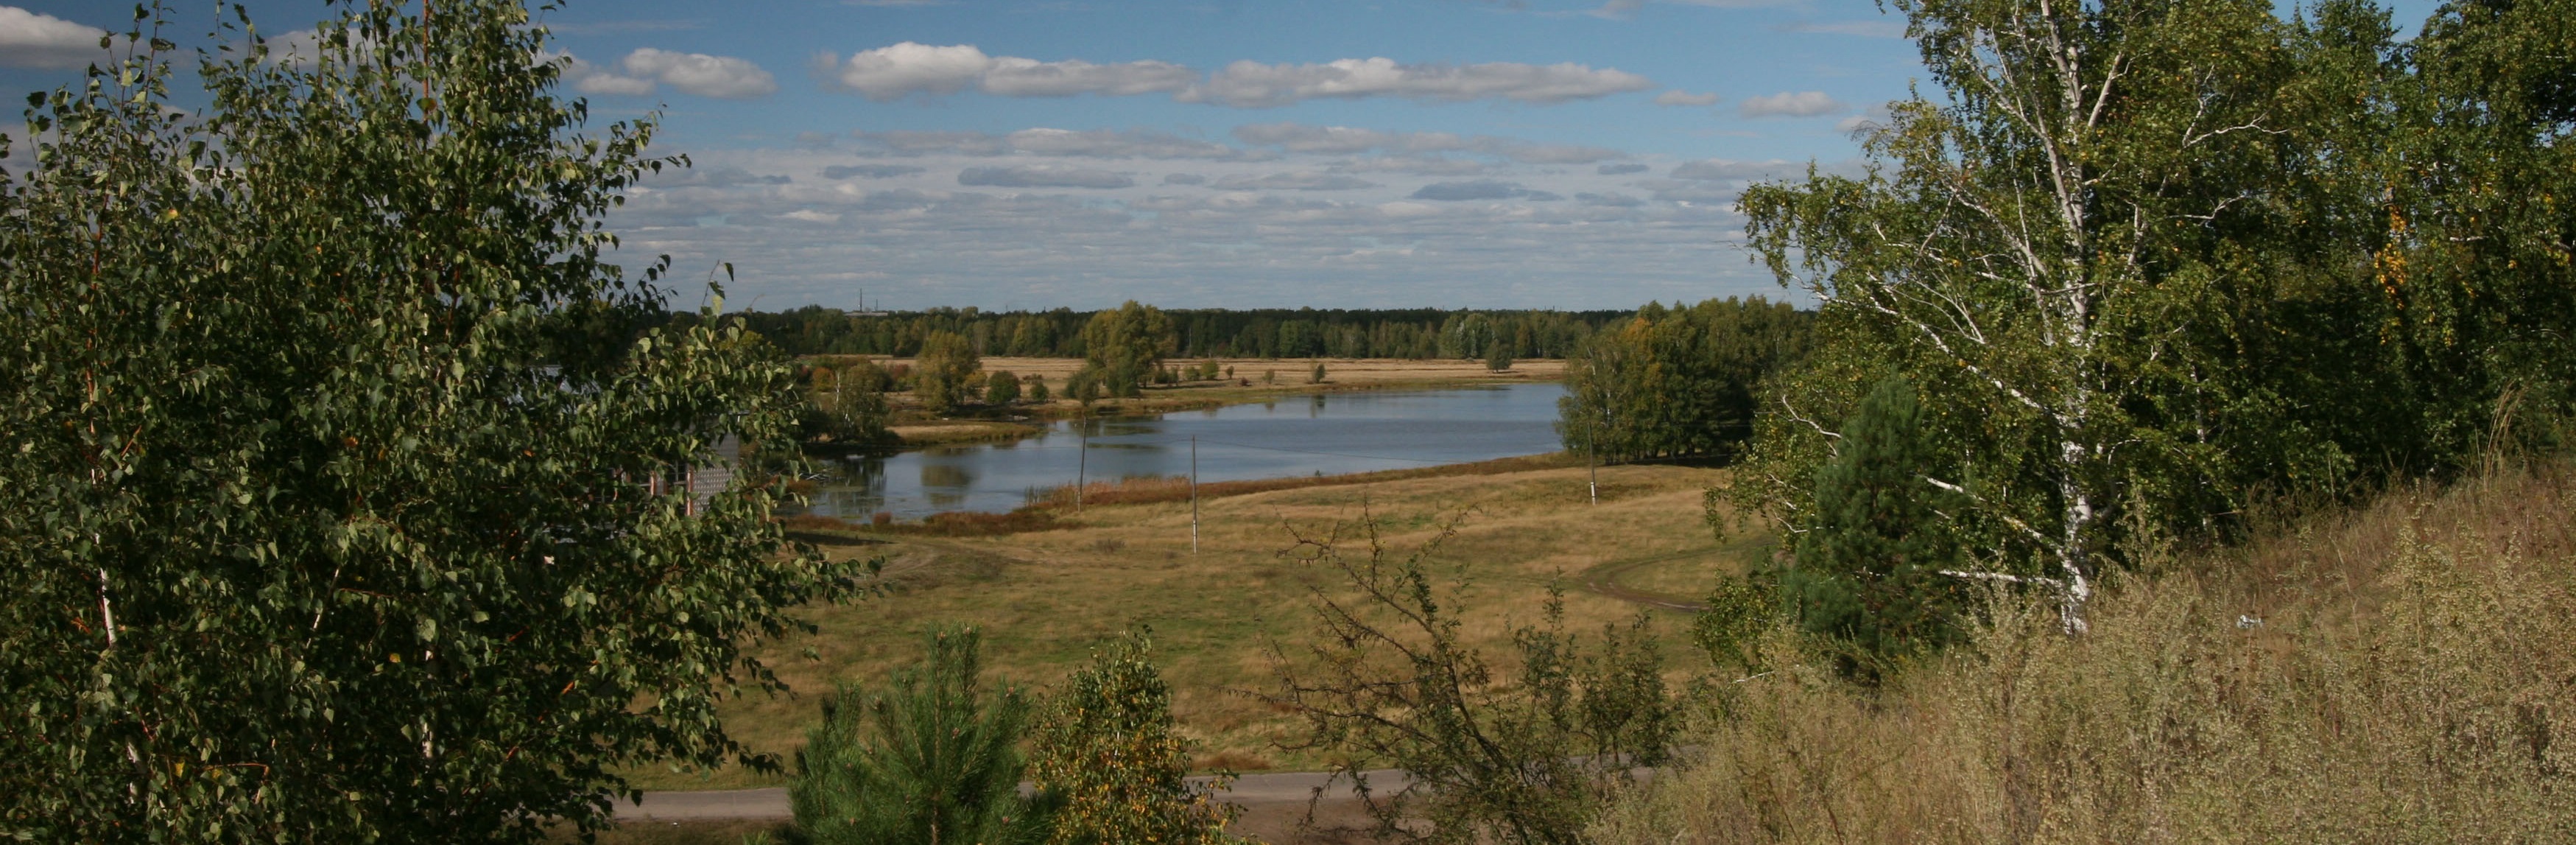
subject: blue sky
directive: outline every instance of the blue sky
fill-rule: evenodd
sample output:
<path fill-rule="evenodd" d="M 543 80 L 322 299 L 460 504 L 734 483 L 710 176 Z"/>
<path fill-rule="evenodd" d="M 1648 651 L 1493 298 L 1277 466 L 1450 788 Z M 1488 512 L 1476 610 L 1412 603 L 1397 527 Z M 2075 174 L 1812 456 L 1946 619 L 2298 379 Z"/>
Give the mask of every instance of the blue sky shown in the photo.
<path fill-rule="evenodd" d="M 545 20 L 577 64 L 569 87 L 607 118 L 662 111 L 659 153 L 688 153 L 698 167 L 644 187 L 611 220 L 636 260 L 668 252 L 685 268 L 734 263 L 733 307 L 858 306 L 1102 307 L 1130 298 L 1172 307 L 1633 307 L 1646 301 L 1785 292 L 1746 260 L 1731 199 L 1751 179 L 1852 163 L 1852 128 L 1922 75 L 1899 20 L 1857 0 L 1202 2 L 1072 0 L 742 0 L 727 3 L 577 0 Z M 0 89 L 25 92 L 77 82 L 80 32 L 121 28 L 130 2 L 0 0 Z M 272 35 L 310 27 L 318 2 L 250 2 L 253 18 Z M 181 33 L 210 30 L 209 4 L 178 3 Z"/>

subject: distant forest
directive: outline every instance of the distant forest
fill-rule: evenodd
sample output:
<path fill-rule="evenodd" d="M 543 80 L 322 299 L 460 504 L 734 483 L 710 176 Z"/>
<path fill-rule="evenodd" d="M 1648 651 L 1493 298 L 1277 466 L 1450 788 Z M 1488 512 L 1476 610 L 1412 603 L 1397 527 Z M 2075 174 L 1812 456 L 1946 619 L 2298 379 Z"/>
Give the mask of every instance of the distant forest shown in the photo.
<path fill-rule="evenodd" d="M 1398 309 L 1244 309 L 1166 310 L 1177 334 L 1174 357 L 1302 358 L 1307 357 L 1424 359 L 1489 357 L 1498 351 L 1509 358 L 1564 358 L 1602 326 L 1636 315 L 1633 309 L 1575 311 Z M 1042 312 L 988 312 L 973 308 L 943 308 L 914 312 L 857 312 L 809 306 L 782 312 L 747 312 L 731 315 L 790 354 L 863 354 L 913 356 L 929 333 L 948 330 L 967 337 L 979 356 L 1085 357 L 1081 330 L 1095 312 L 1060 309 Z"/>

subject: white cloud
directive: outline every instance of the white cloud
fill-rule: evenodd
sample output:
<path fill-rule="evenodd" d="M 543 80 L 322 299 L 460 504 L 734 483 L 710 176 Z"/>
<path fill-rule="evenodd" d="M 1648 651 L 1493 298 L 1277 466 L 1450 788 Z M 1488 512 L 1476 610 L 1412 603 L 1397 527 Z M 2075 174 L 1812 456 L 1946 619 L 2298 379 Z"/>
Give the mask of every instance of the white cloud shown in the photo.
<path fill-rule="evenodd" d="M 1541 65 L 1503 62 L 1462 65 L 1408 65 L 1381 57 L 1365 59 L 1344 59 L 1322 64 L 1267 64 L 1240 60 L 1211 75 L 1206 81 L 1181 92 L 1175 99 L 1248 108 L 1276 107 L 1319 98 L 1353 99 L 1384 96 L 1426 101 L 1461 102 L 1496 98 L 1544 105 L 1651 88 L 1648 78 L 1627 72 L 1572 63 Z"/>
<path fill-rule="evenodd" d="M 670 254 L 680 263 L 734 260 L 743 280 L 731 288 L 743 302 L 844 305 L 861 285 L 893 306 L 1098 307 L 1132 297 L 1170 307 L 1273 305 L 1562 307 L 1778 292 L 1776 283 L 1734 252 L 1742 217 L 1731 206 L 1740 183 L 1658 178 L 1679 162 L 1651 157 L 1612 163 L 1652 165 L 1650 172 L 1600 174 L 1597 167 L 1523 163 L 1477 150 L 1478 136 L 1379 132 L 1366 150 L 1305 152 L 1157 128 L 1128 134 L 1234 145 L 1244 158 L 1103 158 L 1041 155 L 1014 147 L 1015 133 L 871 133 L 832 149 L 795 145 L 707 150 L 696 156 L 703 177 L 636 190 L 608 222 L 636 255 Z M 1373 187 L 1323 188 L 1336 175 L 1367 180 Z"/>
<path fill-rule="evenodd" d="M 1005 166 L 1001 167 L 971 167 L 959 172 L 958 181 L 960 185 L 1014 188 L 1040 188 L 1044 187 L 1109 189 L 1130 187 L 1135 184 L 1133 178 L 1124 173 L 1082 168 L 1045 166 Z"/>
<path fill-rule="evenodd" d="M 907 41 L 890 46 L 858 52 L 844 62 L 829 54 L 818 55 L 816 65 L 826 82 L 880 101 L 894 100 L 913 94 L 951 94 L 978 83 L 995 61 L 973 45 L 933 46 Z"/>
<path fill-rule="evenodd" d="M 739 58 L 641 48 L 627 55 L 621 63 L 626 75 L 657 80 L 686 93 L 725 99 L 744 99 L 762 97 L 775 92 L 778 87 L 773 75 L 751 62 Z"/>
<path fill-rule="evenodd" d="M 862 144 L 895 155 L 957 154 L 974 156 L 1027 155 L 1114 159 L 1196 159 L 1213 160 L 1264 159 L 1276 157 L 1265 151 L 1248 151 L 1220 143 L 1143 130 L 1070 130 L 1051 128 L 1033 128 L 1001 135 L 973 132 L 889 131 L 852 133 Z"/>
<path fill-rule="evenodd" d="M 1779 117 L 1814 117 L 1844 111 L 1848 107 L 1821 91 L 1785 92 L 1749 98 L 1739 105 L 1741 115 L 1750 118 Z"/>
<path fill-rule="evenodd" d="M 1017 151 L 1040 155 L 1105 158 L 1202 159 L 1230 159 L 1242 157 L 1243 151 L 1225 144 L 1139 130 L 1102 130 L 1080 131 L 1049 128 L 1034 128 L 1011 133 L 1004 138 L 1008 146 Z"/>
<path fill-rule="evenodd" d="M 1410 195 L 1411 200 L 1456 201 L 1524 199 L 1539 201 L 1561 200 L 1561 196 L 1548 192 L 1529 189 L 1517 183 L 1488 180 L 1434 183 L 1421 188 Z"/>
<path fill-rule="evenodd" d="M 1246 190 L 1269 189 L 1317 191 L 1324 190 L 1350 190 L 1379 187 L 1379 184 L 1344 175 L 1318 172 L 1269 173 L 1261 176 L 1240 175 L 1230 176 L 1216 180 L 1210 187 L 1221 190 Z"/>
<path fill-rule="evenodd" d="M 1620 151 L 1588 146 L 1544 144 L 1493 136 L 1461 136 L 1449 133 L 1395 133 L 1341 126 L 1317 126 L 1285 122 L 1237 126 L 1233 135 L 1248 144 L 1277 147 L 1294 153 L 1356 154 L 1375 150 L 1398 153 L 1471 152 L 1535 164 L 1586 164 L 1628 157 Z"/>
<path fill-rule="evenodd" d="M 1713 92 L 1695 94 L 1676 89 L 1661 92 L 1653 101 L 1655 105 L 1671 107 L 1710 107 L 1719 101 L 1719 96 Z"/>
<path fill-rule="evenodd" d="M 912 95 L 943 95 L 977 87 L 989 94 L 1011 97 L 1064 97 L 1086 94 L 1122 96 L 1183 90 L 1197 77 L 1194 70 L 1159 60 L 1101 64 L 1078 60 L 1048 62 L 1012 56 L 992 57 L 972 45 L 932 46 L 909 41 L 856 53 L 844 61 L 828 53 L 817 57 L 816 70 L 827 84 L 884 102 Z"/>
<path fill-rule="evenodd" d="M 911 165 L 893 165 L 873 164 L 871 165 L 832 165 L 824 167 L 821 172 L 825 178 L 836 180 L 854 178 L 883 179 L 910 175 L 924 172 L 927 168 Z"/>
<path fill-rule="evenodd" d="M 593 95 L 616 96 L 641 96 L 653 94 L 663 83 L 693 95 L 727 99 L 752 99 L 774 94 L 778 87 L 773 75 L 751 62 L 739 58 L 641 48 L 628 54 L 612 66 L 600 66 L 575 58 L 564 74 L 578 92 Z"/>
<path fill-rule="evenodd" d="M 100 48 L 100 39 L 108 35 L 105 30 L 15 7 L 0 6 L 0 66 L 56 69 L 79 68 L 108 59 L 110 54 Z"/>
<path fill-rule="evenodd" d="M 1640 163 L 1615 163 L 1611 164 L 1603 164 L 1596 168 L 1596 174 L 1605 176 L 1624 175 L 1644 172 L 1651 169 L 1648 165 Z"/>
<path fill-rule="evenodd" d="M 1012 97 L 1065 97 L 1088 93 L 1110 96 L 1127 96 L 1184 89 L 1195 80 L 1195 72 L 1186 67 L 1158 61 L 1141 61 L 1101 65 L 1078 60 L 1047 62 L 1015 57 L 999 57 L 984 74 L 981 87 L 989 94 Z"/>
<path fill-rule="evenodd" d="M 1481 175 L 1496 170 L 1494 165 L 1475 160 L 1431 155 L 1402 155 L 1350 159 L 1333 163 L 1328 169 L 1335 172 L 1356 173 L 1396 173 L 1423 176 L 1458 176 Z"/>

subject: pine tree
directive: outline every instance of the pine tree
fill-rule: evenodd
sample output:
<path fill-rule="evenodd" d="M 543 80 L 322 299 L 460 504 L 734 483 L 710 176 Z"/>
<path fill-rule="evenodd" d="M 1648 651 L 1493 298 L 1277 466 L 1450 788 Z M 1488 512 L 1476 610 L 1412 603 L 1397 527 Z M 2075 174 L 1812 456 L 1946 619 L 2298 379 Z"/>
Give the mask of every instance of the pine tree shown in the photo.
<path fill-rule="evenodd" d="M 799 831 L 817 845 L 872 845 L 897 842 L 997 845 L 1040 842 L 1047 828 L 1048 806 L 1016 794 L 1024 766 L 1017 748 L 1031 709 L 1026 696 L 1011 687 L 989 695 L 980 686 L 980 634 L 973 628 L 941 627 L 927 636 L 927 655 L 921 663 L 896 671 L 884 692 L 872 692 L 858 684 L 843 684 L 823 705 L 823 722 L 810 731 L 788 791 Z"/>
<path fill-rule="evenodd" d="M 1955 633 L 1950 620 L 1960 597 L 1961 582 L 1938 572 L 1957 563 L 1958 548 L 1936 510 L 1944 503 L 1939 491 L 1927 491 L 1920 478 L 1937 466 L 1913 386 L 1899 377 L 1880 382 L 1843 426 L 1835 457 L 1816 471 L 1813 526 L 1797 541 L 1794 566 L 1780 574 L 1780 583 L 1805 630 L 1838 638 L 1851 645 L 1864 663 L 1947 642 Z"/>

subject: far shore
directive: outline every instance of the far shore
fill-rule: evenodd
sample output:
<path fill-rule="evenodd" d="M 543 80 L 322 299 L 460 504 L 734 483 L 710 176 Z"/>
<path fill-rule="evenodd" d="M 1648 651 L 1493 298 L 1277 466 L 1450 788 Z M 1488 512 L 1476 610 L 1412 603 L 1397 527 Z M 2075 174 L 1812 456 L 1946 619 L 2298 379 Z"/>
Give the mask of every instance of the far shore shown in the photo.
<path fill-rule="evenodd" d="M 1103 399 L 1085 406 L 1062 396 L 1064 382 L 1083 366 L 1083 359 L 991 357 L 981 359 L 984 372 L 1005 371 L 1022 378 L 1035 374 L 1045 381 L 1052 397 L 1048 402 L 970 409 L 966 416 L 924 419 L 907 394 L 895 393 L 899 421 L 888 428 L 898 441 L 879 448 L 908 449 L 981 442 L 1005 442 L 1038 435 L 1049 421 L 1087 416 L 1118 416 L 1167 413 L 1275 401 L 1297 397 L 1361 391 L 1456 389 L 1563 380 L 1565 363 L 1562 359 L 1515 360 L 1507 370 L 1489 370 L 1483 361 L 1392 359 L 1293 359 L 1217 358 L 1218 366 L 1232 377 L 1147 387 L 1139 397 Z M 820 355 L 805 359 L 825 365 L 865 358 L 880 366 L 915 365 L 914 358 Z M 1174 358 L 1166 363 L 1176 367 L 1194 366 L 1208 358 Z M 1326 369 L 1322 382 L 1311 380 L 1317 363 Z"/>

